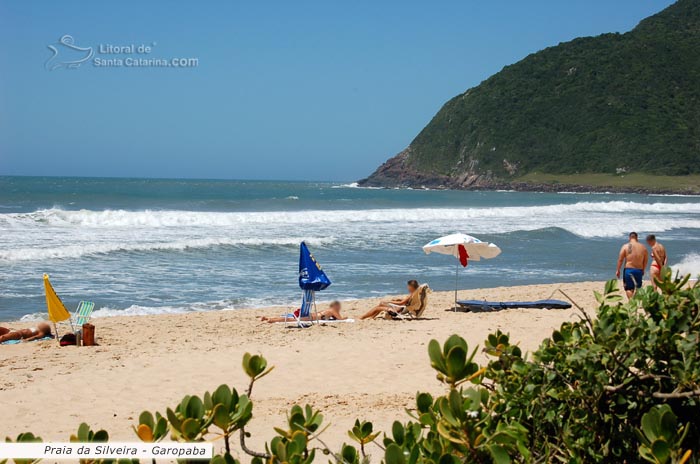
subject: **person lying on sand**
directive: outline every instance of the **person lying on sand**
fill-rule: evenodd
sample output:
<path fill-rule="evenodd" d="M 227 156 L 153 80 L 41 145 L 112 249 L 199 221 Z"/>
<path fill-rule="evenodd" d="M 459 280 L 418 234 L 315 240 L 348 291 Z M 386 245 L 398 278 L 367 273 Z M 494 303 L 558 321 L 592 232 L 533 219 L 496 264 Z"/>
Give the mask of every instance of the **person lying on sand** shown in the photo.
<path fill-rule="evenodd" d="M 385 301 L 381 302 L 365 314 L 360 317 L 361 321 L 370 318 L 374 318 L 384 311 L 397 313 L 401 313 L 411 301 L 411 298 L 419 287 L 419 283 L 415 280 L 409 280 L 407 283 L 407 287 L 409 294 L 403 298 L 397 298 L 387 302 Z"/>
<path fill-rule="evenodd" d="M 328 321 L 348 319 L 341 315 L 341 304 L 338 300 L 331 302 L 328 309 L 319 313 L 312 313 L 310 317 L 301 318 L 302 321 L 306 321 L 323 320 Z M 294 318 L 288 317 L 271 317 L 263 316 L 261 320 L 269 323 L 284 322 Z"/>
<path fill-rule="evenodd" d="M 46 323 L 39 323 L 36 328 L 26 329 L 12 330 L 4 327 L 0 327 L 0 343 L 11 340 L 17 340 L 32 341 L 51 336 L 51 327 Z"/>

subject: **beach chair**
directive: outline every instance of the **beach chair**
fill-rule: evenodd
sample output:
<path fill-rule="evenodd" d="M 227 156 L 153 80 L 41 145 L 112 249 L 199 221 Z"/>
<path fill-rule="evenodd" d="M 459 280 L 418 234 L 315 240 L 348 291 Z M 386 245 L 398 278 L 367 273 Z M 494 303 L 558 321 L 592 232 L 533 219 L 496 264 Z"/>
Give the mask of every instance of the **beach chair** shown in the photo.
<path fill-rule="evenodd" d="M 90 321 L 93 310 L 94 310 L 95 304 L 94 302 L 86 301 L 80 301 L 73 316 L 73 323 L 74 327 L 77 327 L 78 331 L 81 330 L 82 326 Z"/>
<path fill-rule="evenodd" d="M 304 290 L 301 307 L 298 312 L 285 314 L 285 324 L 290 323 L 296 324 L 298 327 L 303 328 L 310 327 L 313 322 L 311 319 L 311 311 L 313 306 L 315 309 L 315 292 L 312 290 Z M 287 319 L 290 319 L 289 323 Z"/>
<path fill-rule="evenodd" d="M 394 319 L 420 319 L 428 307 L 428 294 L 432 291 L 427 284 L 422 284 L 412 295 L 408 304 Z"/>
<path fill-rule="evenodd" d="M 94 302 L 85 301 L 81 301 L 72 316 L 60 298 L 56 293 L 49 280 L 49 275 L 43 274 L 49 320 L 53 323 L 55 335 L 58 341 L 59 337 L 58 324 L 63 323 L 70 326 L 70 333 L 79 333 L 82 329 L 82 325 L 90 321 L 95 306 Z"/>

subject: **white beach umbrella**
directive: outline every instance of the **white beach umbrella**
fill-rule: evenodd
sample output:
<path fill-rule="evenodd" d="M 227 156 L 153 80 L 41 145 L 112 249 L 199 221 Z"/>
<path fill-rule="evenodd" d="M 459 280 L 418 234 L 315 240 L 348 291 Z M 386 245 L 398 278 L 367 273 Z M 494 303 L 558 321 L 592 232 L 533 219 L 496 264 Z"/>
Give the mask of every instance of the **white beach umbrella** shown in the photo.
<path fill-rule="evenodd" d="M 455 233 L 434 240 L 423 246 L 423 250 L 427 254 L 434 252 L 442 254 L 451 255 L 458 259 L 455 278 L 455 311 L 457 307 L 458 271 L 460 263 L 465 268 L 470 260 L 479 261 L 482 259 L 489 259 L 498 256 L 501 252 L 500 248 L 492 243 L 484 242 L 477 238 L 470 235 L 459 233 Z"/>

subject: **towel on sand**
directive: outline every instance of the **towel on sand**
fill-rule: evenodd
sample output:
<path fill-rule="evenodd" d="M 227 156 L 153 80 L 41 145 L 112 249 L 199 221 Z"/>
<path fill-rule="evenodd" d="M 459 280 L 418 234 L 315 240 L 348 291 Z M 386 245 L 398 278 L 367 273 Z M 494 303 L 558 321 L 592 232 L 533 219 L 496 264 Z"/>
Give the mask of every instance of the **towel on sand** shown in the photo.
<path fill-rule="evenodd" d="M 466 312 L 470 312 L 497 311 L 506 309 L 521 308 L 548 309 L 568 309 L 572 307 L 570 303 L 560 300 L 546 299 L 548 300 L 528 301 L 513 301 L 499 302 L 475 300 L 458 300 L 457 303 L 461 308 L 457 309 Z"/>
<path fill-rule="evenodd" d="M 7 340 L 9 341 L 2 342 L 2 344 L 7 345 L 11 345 L 18 344 L 23 342 L 23 340 Z M 33 341 L 40 341 L 53 340 L 53 336 L 48 336 L 40 339 L 32 340 Z"/>

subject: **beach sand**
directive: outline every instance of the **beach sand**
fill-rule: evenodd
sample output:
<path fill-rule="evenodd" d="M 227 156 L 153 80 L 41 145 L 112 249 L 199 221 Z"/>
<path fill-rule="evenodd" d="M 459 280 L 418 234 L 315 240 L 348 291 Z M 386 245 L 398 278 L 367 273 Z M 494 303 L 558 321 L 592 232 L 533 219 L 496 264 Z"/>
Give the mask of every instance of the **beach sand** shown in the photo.
<path fill-rule="evenodd" d="M 444 311 L 452 306 L 453 292 L 432 292 L 425 320 L 409 321 L 374 320 L 351 323 L 330 323 L 303 330 L 259 322 L 261 315 L 279 315 L 289 308 L 269 308 L 151 316 L 94 318 L 98 347 L 59 347 L 55 341 L 0 346 L 0 398 L 3 420 L 0 426 L 0 438 L 28 430 L 40 435 L 46 441 L 66 441 L 82 421 L 109 431 L 112 440 L 135 441 L 133 426 L 142 410 L 165 412 L 166 406 L 174 407 L 185 394 L 203 394 L 226 382 L 242 392 L 248 383 L 240 364 L 245 351 L 264 355 L 275 370 L 257 384 L 253 393 L 255 415 L 248 429 L 253 435 L 248 445 L 258 449 L 275 435 L 272 427 L 285 425 L 285 412 L 294 404 L 310 404 L 324 412 L 324 423 L 332 426 L 321 436 L 334 450 L 349 439 L 346 432 L 357 418 L 373 421 L 377 430 L 389 431 L 393 420 L 408 420 L 404 409 L 413 407 L 416 391 L 444 392 L 428 362 L 427 344 L 433 338 L 442 342 L 454 332 L 467 339 L 470 349 L 481 345 L 488 334 L 500 328 L 526 351 L 532 351 L 563 322 L 578 320 L 578 310 L 511 310 L 488 313 L 459 313 Z M 602 291 L 602 281 L 569 284 L 536 285 L 459 291 L 459 298 L 501 300 L 565 299 L 556 289 L 562 289 L 591 315 L 595 310 L 594 290 Z M 343 301 L 345 315 L 357 319 L 380 299 Z M 319 293 L 321 308 L 333 295 Z M 371 448 L 377 462 L 382 454 L 378 447 Z M 478 363 L 486 363 L 486 356 L 479 350 Z M 247 461 L 235 444 L 236 453 Z"/>

